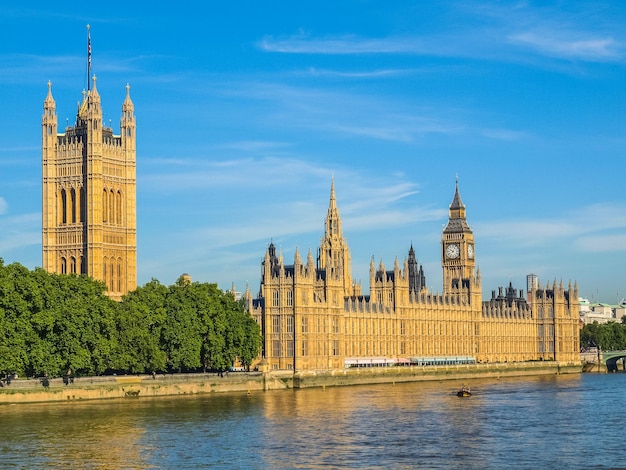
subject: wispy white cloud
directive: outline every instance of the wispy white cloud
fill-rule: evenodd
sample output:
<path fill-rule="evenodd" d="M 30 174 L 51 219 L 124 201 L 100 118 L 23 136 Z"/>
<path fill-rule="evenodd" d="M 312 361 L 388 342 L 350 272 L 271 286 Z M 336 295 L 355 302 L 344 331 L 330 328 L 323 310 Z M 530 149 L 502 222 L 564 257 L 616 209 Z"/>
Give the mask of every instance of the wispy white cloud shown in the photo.
<path fill-rule="evenodd" d="M 584 252 L 592 253 L 613 252 L 622 252 L 626 251 L 626 234 L 602 234 L 586 236 L 583 236 L 576 240 L 575 244 L 576 248 Z"/>
<path fill-rule="evenodd" d="M 219 225 L 203 223 L 200 217 L 192 227 L 179 227 L 180 237 L 195 246 L 203 240 L 211 240 L 210 249 L 238 246 L 278 237 L 292 237 L 299 234 L 319 233 L 328 208 L 331 174 L 336 179 L 337 197 L 341 200 L 340 211 L 344 224 L 351 232 L 379 230 L 381 226 L 396 227 L 445 216 L 446 211 L 431 208 L 415 203 L 419 190 L 418 185 L 397 174 L 386 176 L 378 175 L 375 180 L 354 170 L 337 167 L 316 166 L 306 162 L 272 159 L 248 160 L 243 165 L 215 165 L 198 180 L 205 184 L 227 185 L 240 188 L 237 197 L 242 200 L 253 199 L 257 205 L 263 200 L 263 210 L 247 211 L 245 207 L 238 209 L 238 216 L 221 219 Z M 167 181 L 161 177 L 154 187 L 173 186 L 188 192 L 191 200 L 197 188 L 193 188 L 194 181 L 188 182 L 190 174 L 186 173 L 173 179 L 169 174 Z M 274 200 L 271 195 L 277 185 L 291 193 L 292 197 Z M 250 175 L 256 175 L 259 184 L 250 185 Z M 283 162 L 287 171 L 276 172 L 276 167 L 283 167 Z M 207 217 L 206 222 L 214 219 Z"/>
<path fill-rule="evenodd" d="M 468 58 L 512 62 L 522 61 L 528 63 L 532 55 L 561 59 L 574 59 L 582 61 L 623 61 L 626 45 L 620 27 L 599 26 L 586 15 L 574 16 L 561 9 L 520 4 L 512 7 L 507 5 L 480 4 L 471 6 L 465 5 L 455 7 L 477 21 L 477 27 L 470 22 L 461 29 L 443 29 L 427 35 L 409 33 L 403 36 L 363 37 L 352 35 L 343 35 L 316 37 L 301 31 L 291 36 L 280 37 L 266 36 L 257 42 L 257 47 L 263 51 L 272 53 L 326 55 L 407 55 Z"/>
<path fill-rule="evenodd" d="M 320 69 L 313 67 L 311 67 L 303 72 L 297 72 L 297 74 L 318 77 L 331 77 L 354 78 L 381 78 L 405 75 L 413 73 L 410 69 L 383 69 L 367 71 L 348 71 L 325 69 Z"/>
<path fill-rule="evenodd" d="M 612 61 L 621 59 L 623 55 L 624 45 L 619 43 L 612 37 L 585 37 L 584 33 L 557 33 L 553 31 L 528 31 L 509 35 L 507 39 L 510 43 L 530 48 L 543 55 L 568 59 L 576 59 L 590 61 Z"/>
<path fill-rule="evenodd" d="M 329 54 L 334 55 L 357 54 L 389 54 L 408 53 L 413 54 L 426 52 L 427 48 L 414 38 L 363 38 L 351 35 L 321 38 L 311 38 L 301 33 L 294 36 L 279 39 L 267 36 L 258 42 L 257 46 L 262 50 L 268 52 L 299 54 Z"/>
<path fill-rule="evenodd" d="M 277 185 L 297 187 L 303 180 L 322 176 L 328 180 L 331 173 L 330 169 L 317 166 L 313 163 L 292 158 L 287 158 L 265 157 L 267 158 L 247 158 L 226 160 L 190 159 L 178 158 L 171 160 L 155 159 L 159 165 L 158 169 L 147 161 L 146 166 L 151 168 L 149 173 L 141 175 L 141 183 L 145 190 L 180 190 L 185 191 L 201 189 L 232 187 L 250 188 L 267 187 L 273 187 Z M 177 167 L 184 170 L 178 172 Z"/>
<path fill-rule="evenodd" d="M 8 204 L 4 198 L 2 197 L 0 197 L 0 215 L 2 215 L 6 213 L 8 209 Z"/>
<path fill-rule="evenodd" d="M 479 130 L 480 134 L 488 138 L 496 140 L 509 141 L 515 141 L 520 140 L 528 136 L 527 132 L 508 129 L 497 129 L 495 128 L 489 129 L 486 128 Z"/>
<path fill-rule="evenodd" d="M 398 99 L 350 91 L 331 90 L 309 87 L 257 82 L 247 84 L 243 83 L 233 92 L 242 97 L 272 103 L 267 107 L 273 111 L 262 117 L 275 125 L 314 130 L 330 134 L 344 134 L 350 136 L 368 137 L 374 139 L 401 142 L 410 142 L 429 134 L 459 134 L 466 126 L 450 117 L 460 115 L 444 106 L 431 107 Z"/>
<path fill-rule="evenodd" d="M 292 146 L 292 144 L 287 142 L 258 141 L 239 141 L 237 142 L 230 142 L 222 144 L 218 147 L 224 148 L 247 151 L 248 152 L 254 152 L 288 148 Z"/>
<path fill-rule="evenodd" d="M 0 253 L 5 253 L 20 248 L 41 244 L 41 213 L 30 213 L 11 217 L 0 217 Z"/>
<path fill-rule="evenodd" d="M 621 251 L 626 251 L 626 243 L 619 244 L 626 236 L 622 233 L 615 234 L 615 230 L 622 232 L 626 230 L 626 205 L 614 203 L 604 203 L 591 205 L 549 219 L 497 220 L 492 223 L 476 223 L 476 229 L 487 242 L 492 241 L 513 246 L 529 247 L 544 246 L 557 242 L 562 244 L 564 240 L 577 246 L 581 249 L 592 252 L 607 252 L 617 249 Z"/>

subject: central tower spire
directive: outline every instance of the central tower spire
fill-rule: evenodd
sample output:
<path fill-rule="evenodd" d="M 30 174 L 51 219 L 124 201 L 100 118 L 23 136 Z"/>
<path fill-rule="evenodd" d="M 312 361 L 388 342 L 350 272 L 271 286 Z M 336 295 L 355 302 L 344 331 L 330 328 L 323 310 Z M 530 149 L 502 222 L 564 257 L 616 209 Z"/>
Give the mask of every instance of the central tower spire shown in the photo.
<path fill-rule="evenodd" d="M 338 280 L 342 280 L 344 292 L 344 295 L 352 295 L 353 289 L 353 285 L 351 275 L 351 261 L 347 243 L 342 234 L 342 221 L 337 206 L 334 181 L 334 176 L 331 181 L 331 185 L 329 206 L 325 222 L 325 231 L 319 248 L 317 261 L 318 269 L 326 270 L 328 277 Z"/>

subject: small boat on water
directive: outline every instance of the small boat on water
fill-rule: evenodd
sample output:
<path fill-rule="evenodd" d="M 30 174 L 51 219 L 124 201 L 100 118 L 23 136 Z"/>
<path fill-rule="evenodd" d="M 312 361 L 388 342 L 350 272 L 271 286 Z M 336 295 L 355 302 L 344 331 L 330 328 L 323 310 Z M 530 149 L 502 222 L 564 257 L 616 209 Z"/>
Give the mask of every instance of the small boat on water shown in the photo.
<path fill-rule="evenodd" d="M 471 396 L 471 391 L 469 386 L 464 384 L 461 388 L 457 393 L 457 396 L 460 397 L 467 397 Z"/>

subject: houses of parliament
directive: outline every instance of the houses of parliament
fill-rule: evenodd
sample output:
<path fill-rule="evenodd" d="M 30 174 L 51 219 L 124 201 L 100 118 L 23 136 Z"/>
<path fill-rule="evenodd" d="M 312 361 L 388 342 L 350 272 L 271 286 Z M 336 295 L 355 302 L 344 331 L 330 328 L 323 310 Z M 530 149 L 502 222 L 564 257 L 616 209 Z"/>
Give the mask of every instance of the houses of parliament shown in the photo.
<path fill-rule="evenodd" d="M 457 361 L 497 363 L 546 360 L 579 364 L 579 311 L 577 286 L 549 283 L 544 287 L 533 282 L 524 294 L 510 287 L 483 302 L 481 275 L 476 263 L 479 253 L 456 182 L 447 224 L 441 235 L 441 263 L 443 270 L 443 292 L 430 292 L 412 245 L 402 265 L 396 259 L 392 269 L 370 262 L 368 296 L 352 278 L 350 250 L 343 234 L 333 179 L 322 239 L 315 258 L 310 250 L 304 260 L 297 249 L 292 264 L 287 264 L 271 242 L 263 259 L 259 294 L 255 299 L 247 288 L 243 301 L 261 328 L 263 339 L 262 358 L 271 370 L 326 370 L 357 366 L 392 365 Z M 88 86 L 77 109 L 75 124 L 60 133 L 51 83 L 44 101 L 42 121 L 42 267 L 52 273 L 86 275 L 106 284 L 108 296 L 118 300 L 136 287 L 136 123 L 129 85 L 121 107 L 120 134 L 105 125 L 95 77 L 88 72 Z"/>
<path fill-rule="evenodd" d="M 577 286 L 549 283 L 544 288 L 534 281 L 526 293 L 509 287 L 492 293 L 491 301 L 482 301 L 481 273 L 476 264 L 478 252 L 457 184 L 449 209 L 449 217 L 441 237 L 441 262 L 443 270 L 443 290 L 440 295 L 427 290 L 423 268 L 419 265 L 412 244 L 403 263 L 395 261 L 392 269 L 386 269 L 382 262 L 377 266 L 371 260 L 369 272 L 370 295 L 363 295 L 361 285 L 352 279 L 350 251 L 343 235 L 333 180 L 322 239 L 315 259 L 310 249 L 304 261 L 296 248 L 293 264 L 287 264 L 271 242 L 263 258 L 259 295 L 254 299 L 247 288 L 245 295 L 250 312 L 261 326 L 264 343 L 263 357 L 271 370 L 323 370 L 355 367 L 418 364 L 499 363 L 525 361 L 554 361 L 565 364 L 579 364 L 579 312 Z"/>

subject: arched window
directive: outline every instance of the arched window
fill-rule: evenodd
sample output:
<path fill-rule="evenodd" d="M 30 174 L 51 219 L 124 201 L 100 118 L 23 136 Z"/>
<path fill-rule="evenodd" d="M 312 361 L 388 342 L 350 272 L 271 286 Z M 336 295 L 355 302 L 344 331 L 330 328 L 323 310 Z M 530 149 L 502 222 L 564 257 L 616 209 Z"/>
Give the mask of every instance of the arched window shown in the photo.
<path fill-rule="evenodd" d="M 121 191 L 117 190 L 119 191 L 116 194 L 116 213 L 117 217 L 116 219 L 117 223 L 121 225 L 122 223 L 122 196 Z"/>
<path fill-rule="evenodd" d="M 86 220 L 86 212 L 85 214 L 86 207 L 84 203 L 85 199 L 85 191 L 84 187 L 81 186 L 79 193 L 79 209 L 80 207 L 79 215 L 80 213 L 80 218 L 79 222 L 82 222 Z M 82 272 L 86 272 L 83 269 Z"/>
<path fill-rule="evenodd" d="M 287 294 L 287 301 L 286 299 L 287 305 L 289 307 L 293 306 L 293 292 L 294 291 L 288 290 L 286 294 Z"/>
<path fill-rule="evenodd" d="M 109 193 L 109 203 L 108 201 L 109 208 L 108 221 L 111 223 L 115 223 L 115 219 L 114 212 L 115 208 L 114 197 L 114 192 L 111 190 Z"/>
<path fill-rule="evenodd" d="M 103 205 L 102 210 L 103 223 L 106 223 L 108 220 L 108 193 L 106 189 L 103 190 L 102 201 Z"/>
<path fill-rule="evenodd" d="M 67 262 L 65 257 L 61 257 L 60 264 L 60 268 L 61 274 L 67 274 Z"/>
<path fill-rule="evenodd" d="M 117 292 L 122 292 L 122 259 L 118 257 L 117 264 Z"/>
<path fill-rule="evenodd" d="M 70 191 L 71 219 L 71 223 L 75 224 L 77 221 L 77 205 L 76 192 L 74 188 L 73 187 Z"/>
<path fill-rule="evenodd" d="M 108 277 L 107 263 L 107 259 L 105 256 L 103 259 L 103 280 L 105 284 L 107 287 L 108 289 L 108 280 L 107 275 Z"/>
<path fill-rule="evenodd" d="M 279 294 L 278 290 L 273 290 L 272 295 L 272 306 L 274 307 L 278 307 L 279 305 Z"/>
<path fill-rule="evenodd" d="M 67 196 L 65 188 L 61 189 L 61 223 L 66 225 L 67 221 Z"/>
<path fill-rule="evenodd" d="M 113 259 L 112 258 L 109 266 L 111 275 L 110 276 L 110 280 L 109 289 L 112 293 L 114 291 L 115 281 L 115 276 Z"/>
<path fill-rule="evenodd" d="M 72 256 L 71 258 L 70 256 L 70 273 L 76 274 L 76 258 Z"/>

